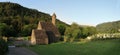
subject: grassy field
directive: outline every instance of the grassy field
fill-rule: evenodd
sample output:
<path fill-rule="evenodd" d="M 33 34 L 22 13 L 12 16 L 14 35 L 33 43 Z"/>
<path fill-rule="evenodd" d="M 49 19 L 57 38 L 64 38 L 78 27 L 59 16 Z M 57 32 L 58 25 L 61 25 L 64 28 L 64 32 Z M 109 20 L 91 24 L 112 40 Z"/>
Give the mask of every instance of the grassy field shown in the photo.
<path fill-rule="evenodd" d="M 48 45 L 37 45 L 32 47 L 28 47 L 28 48 L 37 53 L 40 55 L 120 55 L 120 40 L 99 40 L 97 41 L 93 41 L 85 43 L 56 43 Z"/>

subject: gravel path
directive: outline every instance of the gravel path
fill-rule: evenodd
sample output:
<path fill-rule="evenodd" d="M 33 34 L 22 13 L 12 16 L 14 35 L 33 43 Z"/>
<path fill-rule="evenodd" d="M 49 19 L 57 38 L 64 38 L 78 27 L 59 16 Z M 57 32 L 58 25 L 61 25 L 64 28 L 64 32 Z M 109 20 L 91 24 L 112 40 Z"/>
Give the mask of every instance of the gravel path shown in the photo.
<path fill-rule="evenodd" d="M 37 55 L 37 54 L 30 50 L 26 48 L 22 47 L 9 47 L 9 53 L 6 55 Z"/>

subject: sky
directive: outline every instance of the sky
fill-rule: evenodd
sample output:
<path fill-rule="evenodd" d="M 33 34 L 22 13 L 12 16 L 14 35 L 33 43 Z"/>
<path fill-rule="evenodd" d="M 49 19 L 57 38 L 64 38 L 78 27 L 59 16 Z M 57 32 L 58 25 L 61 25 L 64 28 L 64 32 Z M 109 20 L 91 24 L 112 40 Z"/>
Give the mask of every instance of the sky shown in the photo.
<path fill-rule="evenodd" d="M 72 24 L 74 22 L 79 24 L 80 25 L 89 25 L 96 26 L 96 25 L 104 22 L 108 22 L 120 20 L 120 0 L 0 0 L 0 2 L 12 2 L 17 3 L 23 6 L 28 8 L 37 9 L 39 11 L 47 13 L 51 15 L 54 13 L 56 13 L 57 17 L 57 19 L 58 19 L 68 24 Z"/>

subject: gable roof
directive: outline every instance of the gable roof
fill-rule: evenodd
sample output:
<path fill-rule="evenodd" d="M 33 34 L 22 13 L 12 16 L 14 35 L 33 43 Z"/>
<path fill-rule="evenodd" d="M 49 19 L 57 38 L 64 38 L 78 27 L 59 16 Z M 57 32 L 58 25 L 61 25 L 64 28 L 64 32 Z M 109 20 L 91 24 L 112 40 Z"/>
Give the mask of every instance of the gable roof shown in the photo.
<path fill-rule="evenodd" d="M 60 36 L 60 34 L 57 27 L 55 26 L 50 22 L 39 22 L 38 26 L 39 24 L 41 27 L 41 29 L 45 29 L 44 30 L 53 32 L 55 35 Z"/>
<path fill-rule="evenodd" d="M 41 38 L 47 38 L 47 34 L 46 34 L 45 30 L 40 30 L 34 29 L 34 33 L 36 37 L 36 39 Z M 39 37 L 40 36 L 42 37 Z"/>

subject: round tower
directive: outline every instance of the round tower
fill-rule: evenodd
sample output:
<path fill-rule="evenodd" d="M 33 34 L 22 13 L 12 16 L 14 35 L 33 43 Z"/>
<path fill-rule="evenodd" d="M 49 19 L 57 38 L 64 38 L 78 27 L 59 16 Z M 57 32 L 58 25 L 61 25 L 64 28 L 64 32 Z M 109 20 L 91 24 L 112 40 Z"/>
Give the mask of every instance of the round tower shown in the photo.
<path fill-rule="evenodd" d="M 54 26 L 56 22 L 56 14 L 54 12 L 52 16 L 52 22 Z"/>

